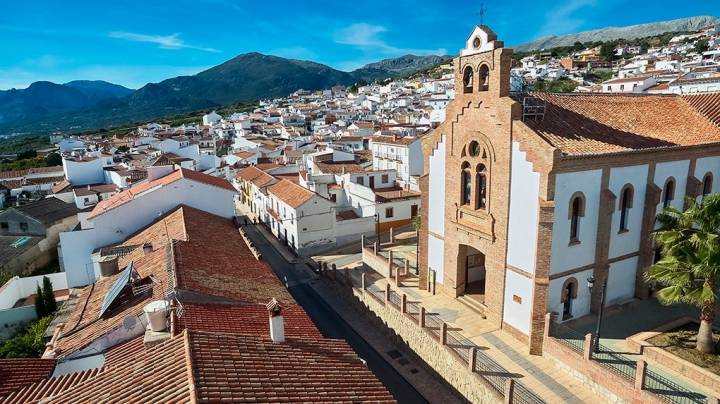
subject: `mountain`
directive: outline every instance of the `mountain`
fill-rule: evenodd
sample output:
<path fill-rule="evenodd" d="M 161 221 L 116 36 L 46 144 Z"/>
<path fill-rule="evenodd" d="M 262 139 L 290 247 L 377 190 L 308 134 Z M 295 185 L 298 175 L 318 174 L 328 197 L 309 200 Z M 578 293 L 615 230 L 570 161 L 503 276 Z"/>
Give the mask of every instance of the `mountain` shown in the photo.
<path fill-rule="evenodd" d="M 355 77 L 368 81 L 406 75 L 425 69 L 436 66 L 450 59 L 450 56 L 438 56 L 434 55 L 426 56 L 418 56 L 409 54 L 401 57 L 382 60 L 378 62 L 368 64 L 350 73 Z"/>
<path fill-rule="evenodd" d="M 17 121 L 27 119 L 32 119 L 50 114 L 76 110 L 92 106 L 104 100 L 126 96 L 133 91 L 121 86 L 101 81 L 77 81 L 64 84 L 57 84 L 45 81 L 33 82 L 27 89 L 13 89 L 5 91 L 0 91 L 0 123 Z"/>
<path fill-rule="evenodd" d="M 583 43 L 593 41 L 609 41 L 619 39 L 633 39 L 662 34 L 668 32 L 694 31 L 706 26 L 720 23 L 720 19 L 710 16 L 697 16 L 666 21 L 621 27 L 610 27 L 566 35 L 545 37 L 529 42 L 518 45 L 513 48 L 517 51 L 522 52 L 572 45 L 576 42 Z"/>
<path fill-rule="evenodd" d="M 62 85 L 47 83 L 58 88 L 83 94 L 88 91 L 117 95 L 89 102 L 78 102 L 71 107 L 66 101 L 51 109 L 52 102 L 44 103 L 45 108 L 21 114 L 7 115 L 7 119 L 0 119 L 0 133 L 44 133 L 57 130 L 76 131 L 116 126 L 234 103 L 285 96 L 299 89 L 316 90 L 329 88 L 335 85 L 350 85 L 361 80 L 368 81 L 398 76 L 435 65 L 443 61 L 444 57 L 407 55 L 396 59 L 388 59 L 365 66 L 352 72 L 344 72 L 316 62 L 282 58 L 253 52 L 240 55 L 219 65 L 192 76 L 181 76 L 146 85 L 123 96 L 123 91 L 109 83 L 101 84 L 97 82 L 73 82 Z M 7 113 L 0 94 L 0 116 Z M 27 91 L 34 87 L 35 83 L 25 90 L 9 90 L 17 92 Z"/>
<path fill-rule="evenodd" d="M 115 84 L 100 80 L 96 80 L 92 81 L 88 80 L 76 80 L 64 84 L 64 86 L 74 88 L 79 90 L 88 96 L 100 99 L 113 98 L 119 98 L 124 97 L 133 92 L 133 90 L 120 85 Z"/>

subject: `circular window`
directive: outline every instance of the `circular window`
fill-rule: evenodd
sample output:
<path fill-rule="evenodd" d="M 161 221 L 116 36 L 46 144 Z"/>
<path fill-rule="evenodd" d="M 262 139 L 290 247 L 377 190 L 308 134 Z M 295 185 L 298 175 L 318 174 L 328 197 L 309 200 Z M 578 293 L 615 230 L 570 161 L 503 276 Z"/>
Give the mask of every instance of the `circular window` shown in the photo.
<path fill-rule="evenodd" d="M 477 49 L 478 48 L 481 46 L 481 39 L 478 37 L 476 37 L 473 42 L 473 47 Z"/>
<path fill-rule="evenodd" d="M 469 146 L 468 150 L 470 155 L 474 157 L 477 157 L 480 153 L 480 147 L 477 141 L 472 141 Z"/>

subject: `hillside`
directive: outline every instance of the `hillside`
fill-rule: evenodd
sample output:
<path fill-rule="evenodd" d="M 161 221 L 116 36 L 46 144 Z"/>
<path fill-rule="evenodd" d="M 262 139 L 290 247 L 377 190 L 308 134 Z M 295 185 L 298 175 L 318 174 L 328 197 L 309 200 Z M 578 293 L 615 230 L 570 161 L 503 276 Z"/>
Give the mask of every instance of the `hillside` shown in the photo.
<path fill-rule="evenodd" d="M 570 46 L 577 42 L 583 43 L 588 42 L 602 42 L 620 39 L 625 39 L 627 40 L 658 35 L 668 32 L 695 31 L 702 27 L 714 24 L 720 23 L 720 18 L 709 16 L 697 16 L 667 21 L 635 25 L 623 27 L 610 27 L 560 36 L 549 36 L 512 47 L 519 52 L 526 52 L 535 50 L 555 48 L 565 46 Z"/>
<path fill-rule="evenodd" d="M 0 91 L 0 124 L 10 122 L 28 119 L 34 119 L 40 116 L 85 108 L 95 105 L 104 100 L 126 97 L 132 90 L 113 84 L 101 81 L 77 81 L 64 84 L 57 84 L 45 81 L 32 83 L 27 89 L 13 89 L 5 91 Z"/>
<path fill-rule="evenodd" d="M 201 109 L 217 107 L 232 103 L 246 102 L 266 98 L 285 96 L 299 89 L 316 90 L 328 88 L 337 85 L 350 85 L 359 81 L 370 81 L 392 77 L 416 71 L 436 64 L 443 59 L 437 56 L 420 56 L 408 55 L 395 59 L 388 59 L 365 66 L 352 72 L 344 72 L 315 62 L 283 58 L 254 52 L 240 55 L 219 65 L 192 76 L 182 76 L 148 84 L 124 97 L 105 98 L 95 102 L 63 103 L 62 109 L 50 108 L 53 102 L 47 102 L 44 108 L 22 114 L 7 115 L 6 119 L 0 120 L 0 134 L 17 133 L 45 133 L 57 130 L 79 131 L 97 128 L 110 128 L 118 125 L 154 119 Z M 46 82 L 45 86 L 66 87 L 80 94 L 94 86 L 85 82 L 75 83 L 74 87 Z M 7 113 L 0 97 L 0 116 Z M 14 91 L 26 91 L 35 86 L 35 82 L 26 90 L 9 90 Z"/>

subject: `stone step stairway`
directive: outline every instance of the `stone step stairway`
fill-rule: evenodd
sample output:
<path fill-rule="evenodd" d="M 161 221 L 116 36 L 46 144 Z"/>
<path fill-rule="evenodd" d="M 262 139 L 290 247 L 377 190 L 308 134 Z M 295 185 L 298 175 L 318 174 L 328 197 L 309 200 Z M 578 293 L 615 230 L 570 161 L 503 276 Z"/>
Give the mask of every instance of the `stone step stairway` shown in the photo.
<path fill-rule="evenodd" d="M 485 306 L 475 299 L 466 295 L 458 296 L 456 300 L 460 302 L 464 305 L 468 307 L 479 314 L 484 318 L 486 318 L 486 310 Z"/>

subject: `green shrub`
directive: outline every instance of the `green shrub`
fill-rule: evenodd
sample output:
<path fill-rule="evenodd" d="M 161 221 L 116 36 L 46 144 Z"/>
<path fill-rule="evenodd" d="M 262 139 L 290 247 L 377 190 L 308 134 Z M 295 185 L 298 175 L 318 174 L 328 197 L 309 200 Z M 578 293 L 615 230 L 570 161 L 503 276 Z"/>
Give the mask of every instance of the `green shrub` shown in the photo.
<path fill-rule="evenodd" d="M 21 358 L 38 357 L 43 353 L 45 346 L 43 340 L 43 335 L 50 324 L 52 320 L 52 316 L 47 316 L 35 321 L 31 323 L 19 333 L 13 337 L 1 343 L 0 344 L 0 358 Z"/>

